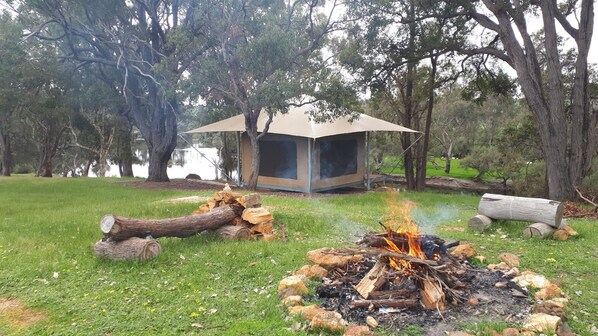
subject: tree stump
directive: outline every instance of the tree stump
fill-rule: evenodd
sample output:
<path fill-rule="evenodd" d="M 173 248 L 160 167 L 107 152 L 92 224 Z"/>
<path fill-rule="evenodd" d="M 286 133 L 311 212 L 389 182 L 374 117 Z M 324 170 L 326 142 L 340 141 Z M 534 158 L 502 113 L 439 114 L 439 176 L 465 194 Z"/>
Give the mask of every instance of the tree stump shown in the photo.
<path fill-rule="evenodd" d="M 481 231 L 491 227 L 492 223 L 492 219 L 486 216 L 479 214 L 469 219 L 468 224 L 468 228 Z"/>
<path fill-rule="evenodd" d="M 144 239 L 136 237 L 133 237 L 126 240 L 119 241 L 105 240 L 101 240 L 95 243 L 93 249 L 96 255 L 100 257 L 115 260 L 135 260 L 142 261 L 153 258 L 160 254 L 161 250 L 161 247 L 159 243 L 152 239 Z"/>

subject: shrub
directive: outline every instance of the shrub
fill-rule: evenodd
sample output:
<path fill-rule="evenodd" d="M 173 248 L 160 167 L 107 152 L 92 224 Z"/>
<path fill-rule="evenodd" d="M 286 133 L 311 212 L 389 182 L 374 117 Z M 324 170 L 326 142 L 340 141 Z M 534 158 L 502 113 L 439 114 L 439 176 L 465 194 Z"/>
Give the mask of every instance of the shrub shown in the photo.
<path fill-rule="evenodd" d="M 528 164 L 526 166 L 517 177 L 513 178 L 512 185 L 515 195 L 530 197 L 545 197 L 547 193 L 545 173 L 545 164 L 542 160 L 537 162 Z"/>

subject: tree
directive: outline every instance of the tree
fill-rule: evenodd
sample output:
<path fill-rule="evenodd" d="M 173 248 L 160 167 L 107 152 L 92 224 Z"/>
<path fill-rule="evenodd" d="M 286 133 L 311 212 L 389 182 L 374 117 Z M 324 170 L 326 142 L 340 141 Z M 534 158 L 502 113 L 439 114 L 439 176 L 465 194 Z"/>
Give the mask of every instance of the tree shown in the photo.
<path fill-rule="evenodd" d="M 64 53 L 61 58 L 75 62 L 80 66 L 96 65 L 103 69 L 117 70 L 119 74 L 118 85 L 126 99 L 137 126 L 146 142 L 150 156 L 149 162 L 148 181 L 168 181 L 167 166 L 176 144 L 177 128 L 176 117 L 179 107 L 177 92 L 179 80 L 197 56 L 206 49 L 201 15 L 205 10 L 199 6 L 213 7 L 211 3 L 192 1 L 143 0 L 127 1 L 121 0 L 95 1 L 31 0 L 26 2 L 46 19 L 31 28 L 31 35 L 49 42 L 62 42 Z"/>
<path fill-rule="evenodd" d="M 251 144 L 252 160 L 248 185 L 251 189 L 256 187 L 259 173 L 259 139 L 267 133 L 274 114 L 285 113 L 292 104 L 320 101 L 320 106 L 339 113 L 346 113 L 350 110 L 344 107 L 356 102 L 352 91 L 344 87 L 342 81 L 325 62 L 321 52 L 328 34 L 338 28 L 338 23 L 333 22 L 331 13 L 325 15 L 320 13 L 321 2 L 294 1 L 288 2 L 279 0 L 250 2 L 235 0 L 224 0 L 208 14 L 206 24 L 209 28 L 213 47 L 192 67 L 191 87 L 208 101 L 218 101 L 232 105 L 245 116 L 245 127 Z M 261 113 L 268 113 L 269 119 L 264 130 L 257 130 L 257 120 Z M 336 6 L 335 0 L 332 4 L 332 12 Z"/>
<path fill-rule="evenodd" d="M 575 198 L 575 188 L 589 171 L 597 142 L 597 134 L 598 112 L 590 107 L 588 57 L 594 22 L 594 0 L 575 0 L 559 3 L 555 0 L 539 1 L 535 2 L 482 0 L 474 2 L 462 2 L 462 12 L 474 20 L 492 35 L 486 40 L 491 42 L 477 48 L 466 49 L 467 54 L 479 53 L 490 55 L 504 61 L 516 71 L 521 89 L 534 116 L 542 143 L 543 154 L 546 163 L 549 198 L 559 200 Z M 576 51 L 573 58 L 573 72 L 570 77 L 563 70 L 565 66 L 559 47 L 559 34 L 557 28 L 557 22 L 567 35 L 574 40 Z M 528 14 L 538 13 L 542 19 L 543 29 L 542 45 L 535 45 L 529 27 Z M 577 20 L 576 28 L 569 20 Z M 571 85 L 571 90 L 566 90 L 567 85 Z M 571 82 L 567 83 L 567 78 L 572 78 Z M 542 64 L 540 55 L 544 57 Z"/>

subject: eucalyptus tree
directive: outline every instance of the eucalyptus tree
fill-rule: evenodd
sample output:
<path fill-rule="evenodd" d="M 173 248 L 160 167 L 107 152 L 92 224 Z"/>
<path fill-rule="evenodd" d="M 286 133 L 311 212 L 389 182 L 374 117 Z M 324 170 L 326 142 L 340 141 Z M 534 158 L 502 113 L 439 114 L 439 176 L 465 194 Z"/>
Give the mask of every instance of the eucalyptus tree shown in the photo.
<path fill-rule="evenodd" d="M 296 0 L 291 1 L 273 0 L 244 1 L 240 0 L 222 0 L 211 10 L 206 23 L 209 28 L 213 46 L 192 68 L 189 87 L 209 102 L 219 101 L 231 105 L 245 116 L 245 128 L 250 139 L 252 156 L 251 173 L 248 179 L 250 188 L 256 188 L 259 171 L 259 139 L 266 134 L 274 114 L 287 112 L 290 106 L 318 102 L 318 106 L 335 113 L 348 113 L 350 109 L 345 106 L 355 105 L 356 100 L 352 90 L 348 89 L 324 57 L 323 48 L 330 33 L 340 28 L 340 23 L 333 20 L 333 13 L 336 7 L 336 0 L 331 3 L 327 12 L 323 11 L 323 2 Z M 257 120 L 263 112 L 269 116 L 264 130 L 257 130 Z"/>
<path fill-rule="evenodd" d="M 541 140 L 547 173 L 548 193 L 550 198 L 561 200 L 575 197 L 575 186 L 580 184 L 584 176 L 588 174 L 595 151 L 598 134 L 598 111 L 591 108 L 588 57 L 594 25 L 594 0 L 573 0 L 560 2 L 556 0 L 536 1 L 504 0 L 480 0 L 476 1 L 461 1 L 460 6 L 454 14 L 461 14 L 484 28 L 479 39 L 479 44 L 463 49 L 467 53 L 489 55 L 501 60 L 515 70 L 521 90 L 534 117 Z M 540 18 L 543 29 L 536 33 L 541 35 L 541 44 L 535 44 L 530 21 L 533 16 Z M 573 51 L 565 54 L 559 49 L 559 40 L 565 36 L 574 42 Z M 568 64 L 572 64 L 572 74 L 566 71 Z M 454 0 L 445 2 L 455 4 Z"/>
<path fill-rule="evenodd" d="M 398 0 L 393 1 L 361 0 L 351 3 L 349 13 L 356 20 L 353 28 L 348 31 L 347 38 L 339 44 L 341 59 L 346 68 L 359 79 L 360 83 L 370 89 L 378 107 L 386 108 L 391 115 L 392 121 L 423 132 L 423 140 L 414 146 L 412 134 L 408 133 L 401 134 L 401 142 L 404 152 L 405 175 L 408 189 L 423 189 L 425 185 L 427 154 L 429 146 L 432 115 L 434 109 L 435 91 L 442 82 L 454 76 L 451 64 L 451 57 L 454 50 L 463 43 L 464 37 L 471 27 L 464 19 L 457 16 L 450 18 L 453 8 L 449 5 L 440 5 L 436 2 L 428 1 Z M 447 78 L 441 79 L 440 73 Z"/>
<path fill-rule="evenodd" d="M 179 80 L 196 58 L 206 49 L 203 13 L 217 4 L 208 1 L 154 0 L 110 0 L 102 1 L 86 0 L 78 1 L 56 0 L 24 0 L 23 13 L 30 8 L 42 17 L 36 22 L 31 24 L 29 34 L 51 43 L 59 43 L 63 50 L 62 59 L 75 62 L 79 66 L 84 67 L 94 64 L 103 69 L 117 70 L 119 74 L 117 85 L 124 96 L 138 128 L 148 147 L 149 155 L 148 181 L 168 181 L 167 164 L 176 145 L 177 129 L 177 115 L 180 103 L 177 94 Z"/>

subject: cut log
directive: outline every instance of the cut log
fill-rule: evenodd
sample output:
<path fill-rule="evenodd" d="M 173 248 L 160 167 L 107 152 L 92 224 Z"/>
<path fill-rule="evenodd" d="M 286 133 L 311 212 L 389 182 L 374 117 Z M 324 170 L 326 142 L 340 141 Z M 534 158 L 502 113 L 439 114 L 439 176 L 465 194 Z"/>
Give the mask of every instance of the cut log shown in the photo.
<path fill-rule="evenodd" d="M 251 238 L 251 232 L 246 227 L 240 226 L 225 225 L 221 227 L 216 231 L 219 236 L 223 238 L 228 240 L 247 239 Z"/>
<path fill-rule="evenodd" d="M 409 237 L 404 233 L 392 233 L 390 238 L 385 235 L 387 234 L 367 234 L 356 244 L 374 247 L 381 247 L 383 248 L 388 247 L 387 239 L 397 246 L 397 248 L 403 251 L 409 252 Z M 412 239 L 414 241 L 420 246 L 421 250 L 425 253 L 427 258 L 431 258 L 434 254 L 442 252 L 445 241 L 437 236 L 424 234 Z"/>
<path fill-rule="evenodd" d="M 247 221 L 255 225 L 267 222 L 272 222 L 273 218 L 272 214 L 268 212 L 265 208 L 259 207 L 261 208 L 248 208 L 244 209 L 242 215 L 242 219 Z"/>
<path fill-rule="evenodd" d="M 249 229 L 252 231 L 250 232 L 259 233 L 271 233 L 272 231 L 273 223 L 272 221 L 268 221 L 266 222 L 265 222 L 250 226 Z"/>
<path fill-rule="evenodd" d="M 150 236 L 154 238 L 163 237 L 188 237 L 206 230 L 214 230 L 231 222 L 237 215 L 233 208 L 228 206 L 222 206 L 214 209 L 206 213 L 175 218 L 157 219 L 139 219 L 108 215 L 103 218 L 100 223 L 101 231 L 105 233 L 105 238 L 109 238 L 113 240 L 124 240 L 133 237 L 139 237 L 144 238 Z"/>
<path fill-rule="evenodd" d="M 209 205 L 205 203 L 201 205 L 196 210 L 191 213 L 193 214 L 197 214 L 206 213 L 210 211 Z"/>
<path fill-rule="evenodd" d="M 370 294 L 380 288 L 387 280 L 385 276 L 385 272 L 387 264 L 382 259 L 378 259 L 376 263 L 354 288 L 364 299 L 368 299 Z"/>
<path fill-rule="evenodd" d="M 428 310 L 433 309 L 444 310 L 445 306 L 445 295 L 439 282 L 432 279 L 423 279 L 420 290 L 420 301 L 423 307 Z"/>
<path fill-rule="evenodd" d="M 93 247 L 95 254 L 100 257 L 115 260 L 136 260 L 141 261 L 153 258 L 160 254 L 161 250 L 161 247 L 159 243 L 152 239 L 145 239 L 134 237 L 123 241 L 101 240 L 96 243 Z"/>
<path fill-rule="evenodd" d="M 249 228 L 254 225 L 244 220 L 240 217 L 235 217 L 230 223 L 230 225 L 238 226 L 242 226 L 248 228 Z"/>
<path fill-rule="evenodd" d="M 239 193 L 233 192 L 223 192 L 225 191 L 221 192 L 224 203 L 229 204 L 234 204 L 238 203 L 237 199 L 243 196 Z"/>
<path fill-rule="evenodd" d="M 486 216 L 479 214 L 469 219 L 468 224 L 468 228 L 470 229 L 477 230 L 481 231 L 491 227 L 492 223 L 492 219 Z"/>
<path fill-rule="evenodd" d="M 518 197 L 494 194 L 484 194 L 481 199 L 478 206 L 478 213 L 493 219 L 497 219 L 516 220 L 545 223 L 555 228 L 559 227 L 562 219 L 564 205 L 560 202 L 546 199 Z"/>
<path fill-rule="evenodd" d="M 261 207 L 261 200 L 259 194 L 255 193 L 250 193 L 252 194 L 245 195 L 238 198 L 237 201 L 239 204 L 245 208 L 257 208 Z"/>
<path fill-rule="evenodd" d="M 523 236 L 527 238 L 535 237 L 542 238 L 546 238 L 551 236 L 555 230 L 555 228 L 547 224 L 543 223 L 534 223 L 526 227 L 523 231 Z"/>
<path fill-rule="evenodd" d="M 357 300 L 351 301 L 351 308 L 368 308 L 371 306 L 375 308 L 385 307 L 394 308 L 415 308 L 418 304 L 416 299 L 392 299 L 388 300 Z"/>

